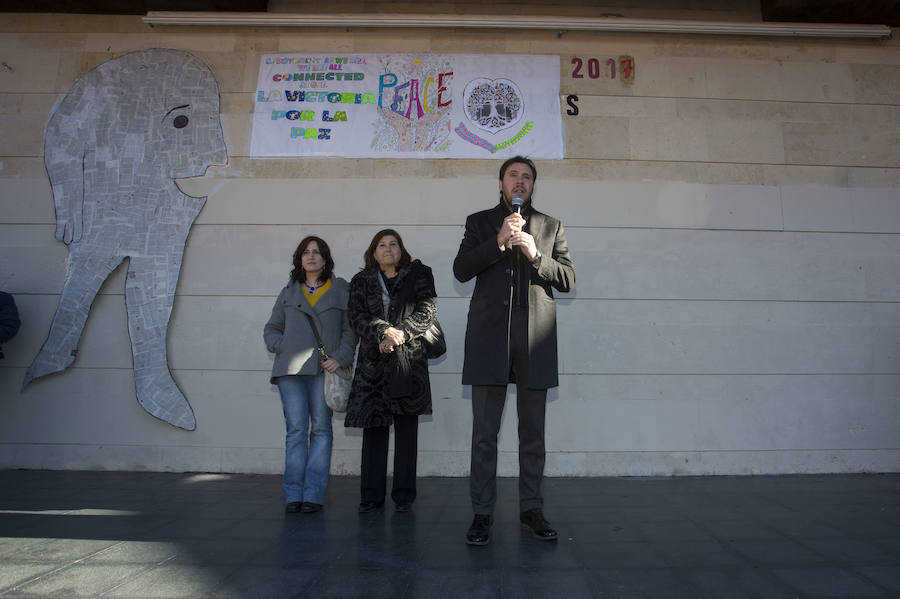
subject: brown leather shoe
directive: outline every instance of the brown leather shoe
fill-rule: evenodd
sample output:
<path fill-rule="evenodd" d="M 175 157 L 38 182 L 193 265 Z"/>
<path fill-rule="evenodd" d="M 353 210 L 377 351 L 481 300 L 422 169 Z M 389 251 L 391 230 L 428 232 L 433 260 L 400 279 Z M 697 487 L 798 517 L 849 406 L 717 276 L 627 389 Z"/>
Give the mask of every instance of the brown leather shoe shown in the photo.
<path fill-rule="evenodd" d="M 531 533 L 535 539 L 547 541 L 557 540 L 558 535 L 556 530 L 554 530 L 544 517 L 541 509 L 536 508 L 520 513 L 520 522 L 523 529 Z"/>

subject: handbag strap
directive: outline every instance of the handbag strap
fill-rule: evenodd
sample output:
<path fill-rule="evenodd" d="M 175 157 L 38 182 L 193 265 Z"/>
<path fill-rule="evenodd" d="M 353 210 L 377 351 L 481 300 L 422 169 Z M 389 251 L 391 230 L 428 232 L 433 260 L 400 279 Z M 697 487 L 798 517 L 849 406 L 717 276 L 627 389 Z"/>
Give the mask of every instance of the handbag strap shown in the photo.
<path fill-rule="evenodd" d="M 304 314 L 308 319 L 313 332 L 317 340 L 318 348 L 323 360 L 329 359 L 326 353 L 324 344 L 315 323 L 313 318 L 308 313 L 304 312 Z"/>
<path fill-rule="evenodd" d="M 387 320 L 390 302 L 391 298 L 382 274 L 379 271 L 378 276 L 378 280 L 380 284 L 382 292 L 381 296 L 383 307 L 383 317 Z"/>

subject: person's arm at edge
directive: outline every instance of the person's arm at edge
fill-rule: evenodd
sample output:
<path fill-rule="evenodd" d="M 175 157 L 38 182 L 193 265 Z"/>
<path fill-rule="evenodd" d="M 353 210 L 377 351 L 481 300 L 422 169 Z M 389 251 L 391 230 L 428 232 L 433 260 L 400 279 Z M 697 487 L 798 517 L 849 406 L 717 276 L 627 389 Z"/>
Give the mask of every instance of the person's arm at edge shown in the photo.
<path fill-rule="evenodd" d="M 21 324 L 18 311 L 13 296 L 1 291 L 2 295 L 0 298 L 0 343 L 4 343 L 10 340 L 15 336 L 19 329 Z"/>

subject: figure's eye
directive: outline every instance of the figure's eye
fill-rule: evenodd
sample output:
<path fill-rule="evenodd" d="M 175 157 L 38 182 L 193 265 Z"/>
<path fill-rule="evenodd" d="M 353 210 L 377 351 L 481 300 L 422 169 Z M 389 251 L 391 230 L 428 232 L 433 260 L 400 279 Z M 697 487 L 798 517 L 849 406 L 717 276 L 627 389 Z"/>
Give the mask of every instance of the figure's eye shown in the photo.
<path fill-rule="evenodd" d="M 190 112 L 191 104 L 183 104 L 185 105 L 176 106 L 170 109 L 162 118 L 161 123 L 165 121 L 171 117 L 172 126 L 177 129 L 184 129 L 189 123 L 189 119 L 187 115 L 183 114 L 185 112 Z"/>

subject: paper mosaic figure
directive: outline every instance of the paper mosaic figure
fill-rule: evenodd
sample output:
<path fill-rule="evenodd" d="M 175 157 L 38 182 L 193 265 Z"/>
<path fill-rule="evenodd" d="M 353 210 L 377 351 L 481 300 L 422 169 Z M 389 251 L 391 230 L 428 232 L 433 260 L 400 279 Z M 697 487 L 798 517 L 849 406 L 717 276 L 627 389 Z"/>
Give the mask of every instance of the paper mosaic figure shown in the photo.
<path fill-rule="evenodd" d="M 208 166 L 226 162 L 226 150 L 219 117 L 219 94 L 216 79 L 204 63 L 184 51 L 154 49 L 129 53 L 104 63 L 77 80 L 52 113 L 44 137 L 44 157 L 53 192 L 57 223 L 55 237 L 68 246 L 67 276 L 47 339 L 25 375 L 23 390 L 33 379 L 64 370 L 73 362 L 88 313 L 101 285 L 125 258 L 129 259 L 125 288 L 126 305 L 137 400 L 148 413 L 177 427 L 193 431 L 197 425 L 192 409 L 171 376 L 167 362 L 166 336 L 187 236 L 206 199 L 183 194 L 174 179 L 204 175 Z"/>

